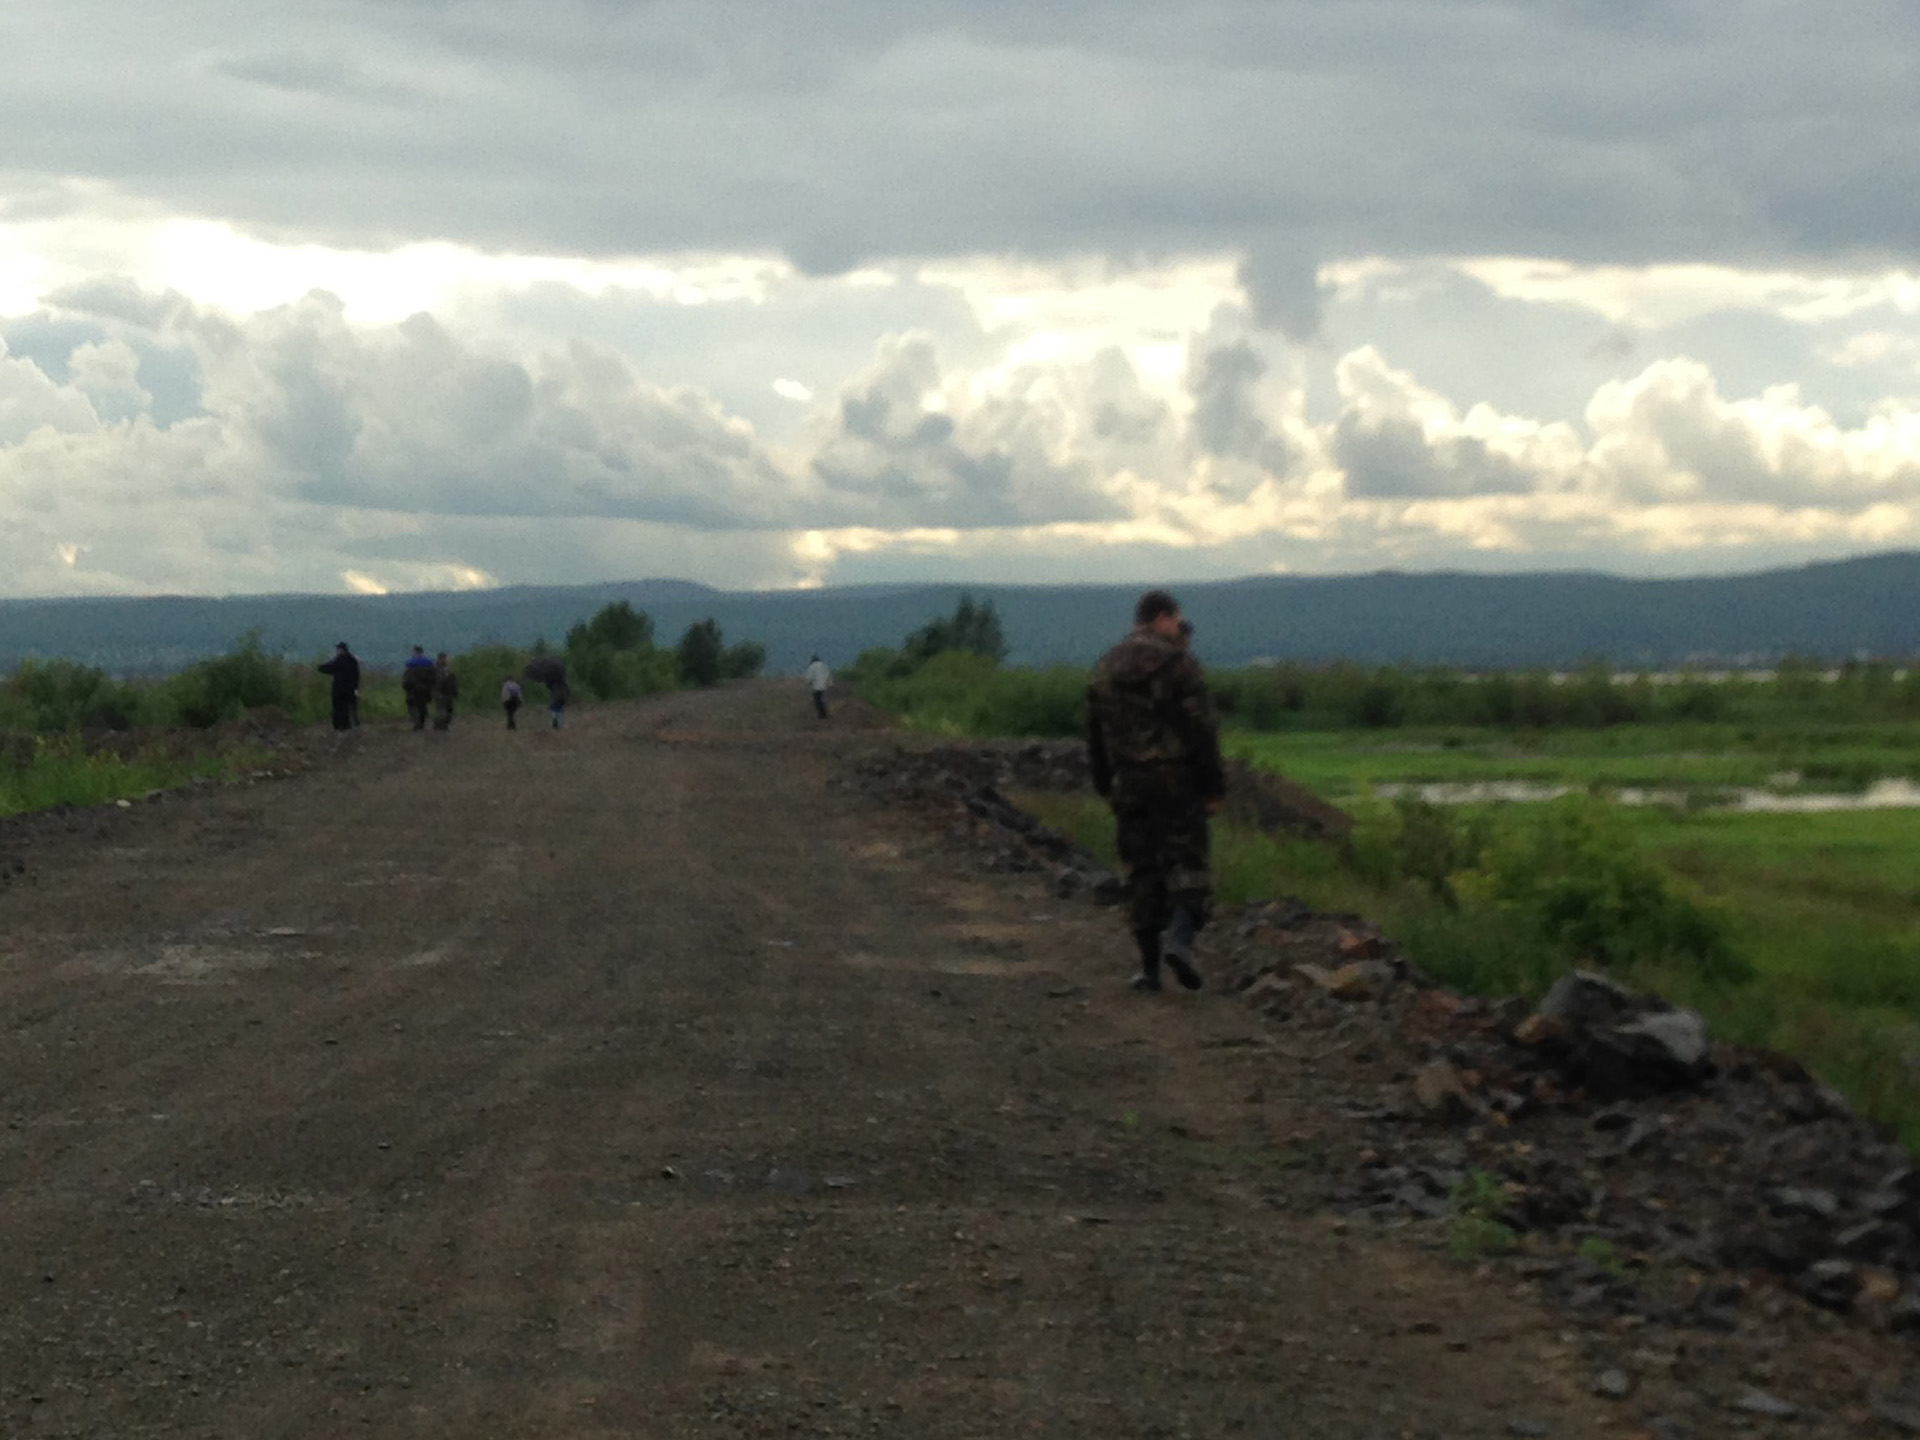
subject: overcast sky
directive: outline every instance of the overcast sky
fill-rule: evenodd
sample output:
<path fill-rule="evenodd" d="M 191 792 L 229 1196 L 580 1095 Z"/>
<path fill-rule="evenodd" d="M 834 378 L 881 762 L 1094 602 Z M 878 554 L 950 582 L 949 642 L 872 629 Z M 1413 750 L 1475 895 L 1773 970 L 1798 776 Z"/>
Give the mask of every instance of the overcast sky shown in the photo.
<path fill-rule="evenodd" d="M 1907 0 L 1232 0 L 1172 5 L 1163 0 L 687 0 L 6 0 L 0 34 L 0 594 L 375 591 L 678 576 L 738 589 L 908 578 L 1173 581 L 1281 571 L 1596 568 L 1643 575 L 1735 570 L 1920 545 L 1920 7 Z"/>

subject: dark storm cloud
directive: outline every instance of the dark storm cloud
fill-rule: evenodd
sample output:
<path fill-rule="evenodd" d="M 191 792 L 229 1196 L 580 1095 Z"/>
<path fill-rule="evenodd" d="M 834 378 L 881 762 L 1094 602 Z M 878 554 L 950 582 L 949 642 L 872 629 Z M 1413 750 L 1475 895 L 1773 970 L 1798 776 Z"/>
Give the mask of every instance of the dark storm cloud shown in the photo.
<path fill-rule="evenodd" d="M 809 272 L 837 273 L 865 257 L 988 251 L 1054 254 L 1241 248 L 1262 318 L 1296 335 L 1318 323 L 1312 262 L 1341 253 L 1529 253 L 1616 260 L 1914 255 L 1920 245 L 1920 10 L 1901 0 L 1828 7 L 1761 0 L 1605 5 L 1575 0 L 1480 5 L 1417 0 L 1216 0 L 1178 7 L 1138 0 L 1032 5 L 1000 0 L 835 0 L 803 7 L 734 0 L 415 3 L 254 4 L 238 27 L 225 0 L 19 0 L 0 21 L 0 124 L 21 189 L 82 176 L 174 209 L 229 218 L 260 233 L 370 245 L 431 236 L 519 250 L 603 253 L 689 248 L 783 249 Z"/>
<path fill-rule="evenodd" d="M 1296 242 L 1263 240 L 1252 243 L 1240 267 L 1238 278 L 1248 297 L 1256 324 L 1296 340 L 1312 340 L 1320 335 L 1325 298 L 1318 279 L 1318 258 Z"/>

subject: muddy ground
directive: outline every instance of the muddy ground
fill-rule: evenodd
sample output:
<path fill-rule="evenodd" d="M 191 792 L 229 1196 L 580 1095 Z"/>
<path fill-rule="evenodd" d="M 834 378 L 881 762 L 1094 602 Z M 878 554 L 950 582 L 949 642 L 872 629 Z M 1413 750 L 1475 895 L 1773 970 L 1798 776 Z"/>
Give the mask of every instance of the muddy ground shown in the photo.
<path fill-rule="evenodd" d="M 565 733 L 463 716 L 447 736 L 370 726 L 287 778 L 9 824 L 0 844 L 0 1434 L 39 1436 L 1095 1436 L 1416 1437 L 1902 1433 L 1870 1400 L 1902 1385 L 1913 1343 L 1804 1308 L 1780 1313 L 1778 1330 L 1670 1341 L 1640 1364 L 1631 1333 L 1596 1334 L 1512 1262 L 1461 1264 L 1430 1227 L 1358 1224 L 1323 1205 L 1343 1117 L 1308 1063 L 1281 1063 L 1259 1011 L 1220 989 L 1148 1000 L 1128 993 L 1125 936 L 1115 912 L 988 869 L 962 836 L 849 781 L 860 755 L 893 739 L 848 714 L 818 725 L 799 687 L 770 682 L 583 712 Z M 1752 1381 L 1795 1402 L 1791 1418 L 1752 1408 Z M 1625 1365 L 1626 1393 L 1595 1393 L 1596 1378 Z"/>

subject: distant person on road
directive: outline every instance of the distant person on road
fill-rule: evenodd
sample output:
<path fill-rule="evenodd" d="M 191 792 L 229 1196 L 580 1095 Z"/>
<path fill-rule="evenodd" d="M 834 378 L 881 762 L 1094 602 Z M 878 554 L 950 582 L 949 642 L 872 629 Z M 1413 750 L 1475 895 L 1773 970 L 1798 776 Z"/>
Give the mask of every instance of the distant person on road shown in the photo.
<path fill-rule="evenodd" d="M 549 694 L 549 709 L 554 730 L 562 728 L 565 707 L 570 696 L 564 660 L 554 655 L 537 655 L 525 665 L 523 675 L 528 682 L 545 684 Z"/>
<path fill-rule="evenodd" d="M 416 644 L 403 667 L 401 680 L 407 711 L 415 731 L 424 731 L 435 690 L 435 662 Z"/>
<path fill-rule="evenodd" d="M 316 668 L 331 677 L 332 726 L 337 731 L 345 731 L 358 725 L 357 703 L 360 680 L 360 664 L 344 640 L 338 643 L 333 657 Z"/>
<path fill-rule="evenodd" d="M 516 718 L 518 712 L 524 704 L 524 694 L 521 686 L 516 679 L 508 676 L 503 683 L 501 690 L 501 700 L 506 718 L 506 728 L 510 730 L 517 729 Z"/>
<path fill-rule="evenodd" d="M 1131 983 L 1140 992 L 1159 992 L 1163 960 L 1186 989 L 1199 989 L 1203 981 L 1193 962 L 1193 939 L 1209 918 L 1211 899 L 1209 816 L 1218 811 L 1224 796 L 1224 777 L 1215 718 L 1201 668 L 1189 651 L 1190 627 L 1168 591 L 1150 590 L 1137 602 L 1133 631 L 1098 662 L 1087 695 L 1087 737 L 1093 782 L 1115 813 L 1119 853 L 1127 869 L 1131 919 L 1142 967 Z"/>
<path fill-rule="evenodd" d="M 826 695 L 832 683 L 831 670 L 816 652 L 804 672 L 817 717 L 822 720 L 829 718 Z"/>
<path fill-rule="evenodd" d="M 447 652 L 439 652 L 433 669 L 434 681 L 433 693 L 435 705 L 434 730 L 443 732 L 448 730 L 452 722 L 458 690 L 458 683 Z"/>

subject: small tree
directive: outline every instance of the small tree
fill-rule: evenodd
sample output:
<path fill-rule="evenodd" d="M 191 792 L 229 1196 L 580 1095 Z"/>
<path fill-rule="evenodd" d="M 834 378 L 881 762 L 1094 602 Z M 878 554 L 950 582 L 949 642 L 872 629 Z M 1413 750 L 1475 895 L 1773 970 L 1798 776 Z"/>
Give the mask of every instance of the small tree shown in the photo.
<path fill-rule="evenodd" d="M 589 645 L 614 651 L 628 651 L 650 647 L 654 641 L 654 626 L 651 618 L 645 611 L 636 611 L 627 601 L 621 600 L 605 605 L 588 620 L 575 625 L 567 632 L 566 645 L 569 650 L 584 648 Z"/>
<path fill-rule="evenodd" d="M 952 616 L 935 619 L 908 636 L 902 646 L 903 653 L 914 663 L 923 663 L 936 655 L 953 650 L 968 651 L 985 656 L 997 664 L 1006 657 L 1006 644 L 997 611 L 990 600 L 976 605 L 970 594 L 963 593 Z"/>
<path fill-rule="evenodd" d="M 745 679 L 758 675 L 764 667 L 766 654 L 764 645 L 751 641 L 727 647 L 722 653 L 720 667 L 721 677 L 725 679 Z"/>
<path fill-rule="evenodd" d="M 703 687 L 715 685 L 722 677 L 723 642 L 721 630 L 716 621 L 710 618 L 691 624 L 676 647 L 676 657 L 683 683 Z"/>

